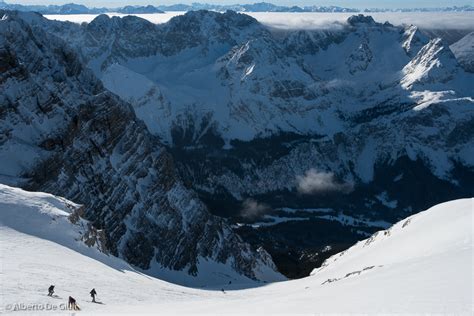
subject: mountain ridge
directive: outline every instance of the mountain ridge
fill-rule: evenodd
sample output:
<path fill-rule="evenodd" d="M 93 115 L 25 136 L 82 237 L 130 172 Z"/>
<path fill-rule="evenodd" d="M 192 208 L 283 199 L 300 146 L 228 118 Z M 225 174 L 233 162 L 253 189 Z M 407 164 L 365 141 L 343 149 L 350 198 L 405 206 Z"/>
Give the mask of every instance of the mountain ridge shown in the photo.
<path fill-rule="evenodd" d="M 278 279 L 283 277 L 276 270 L 270 257 L 263 249 L 257 251 L 241 240 L 223 220 L 210 214 L 197 195 L 183 184 L 173 165 L 173 159 L 156 138 L 149 134 L 141 121 L 137 120 L 131 106 L 104 89 L 99 80 L 82 63 L 80 57 L 61 39 L 32 25 L 37 15 L 18 15 L 13 12 L 0 12 L 5 18 L 0 21 L 0 44 L 3 63 L 0 81 L 2 88 L 2 136 L 0 153 L 3 163 L 0 172 L 3 183 L 15 184 L 31 190 L 41 190 L 65 196 L 85 206 L 84 215 L 96 228 L 104 230 L 107 238 L 107 248 L 111 254 L 124 258 L 130 263 L 146 271 L 156 264 L 172 270 L 183 270 L 192 276 L 199 273 L 199 258 L 220 263 L 227 263 L 237 272 L 255 280 Z"/>
<path fill-rule="evenodd" d="M 366 13 L 381 12 L 460 12 L 473 11 L 474 9 L 471 5 L 444 7 L 412 8 L 398 8 L 394 9 L 384 8 L 367 8 L 363 9 L 349 8 L 337 6 L 319 6 L 315 5 L 309 6 L 285 6 L 264 2 L 249 4 L 240 4 L 224 5 L 203 3 L 160 5 L 128 6 L 112 8 L 89 8 L 85 6 L 72 3 L 61 5 L 32 5 L 10 4 L 2 1 L 0 9 L 27 11 L 36 11 L 43 14 L 100 14 L 112 12 L 116 12 L 126 14 L 150 14 L 163 13 L 163 11 L 186 11 L 209 10 L 223 12 L 230 10 L 242 12 L 323 12 L 327 13 L 338 12 L 350 12 L 355 13 L 362 12 Z"/>
<path fill-rule="evenodd" d="M 198 194 L 190 199 L 226 221 L 256 249 L 263 246 L 278 261 L 277 265 L 292 277 L 304 276 L 330 254 L 346 248 L 386 223 L 393 223 L 436 202 L 472 196 L 474 175 L 472 155 L 473 115 L 472 74 L 464 71 L 444 41 L 429 37 L 414 26 L 397 27 L 362 15 L 352 17 L 337 30 L 312 31 L 308 30 L 276 34 L 252 18 L 239 13 L 199 11 L 176 17 L 167 23 L 156 25 L 137 17 L 112 18 L 102 15 L 90 23 L 81 25 L 45 20 L 38 15 L 18 13 L 32 28 L 62 39 L 85 67 L 90 69 L 116 98 L 130 103 L 132 113 L 137 116 L 137 135 L 156 138 L 158 142 L 126 143 L 136 161 L 149 161 L 139 154 L 138 144 L 152 152 L 157 145 L 160 149 L 158 163 L 168 166 L 158 183 L 183 183 L 183 192 L 190 188 Z M 75 189 L 67 192 L 44 174 L 37 174 L 38 189 L 47 188 L 68 197 L 78 194 Z M 102 163 L 111 153 L 107 143 L 90 144 L 100 154 L 93 156 Z M 123 192 L 141 193 L 132 186 L 106 192 L 115 204 Z M 120 159 L 111 162 L 129 170 L 130 166 Z M 145 184 L 146 191 L 152 196 L 156 189 Z M 96 170 L 92 174 L 100 179 L 104 170 Z M 51 139 L 44 146 L 54 148 L 56 141 Z M 127 126 L 128 115 L 118 123 Z M 98 123 L 98 130 L 109 129 Z M 140 176 L 143 171 L 131 169 Z M 267 225 L 251 225 L 264 221 Z M 133 244 L 148 245 L 137 240 Z M 329 210 L 312 212 L 307 209 Z"/>
<path fill-rule="evenodd" d="M 474 52 L 473 54 L 474 48 L 474 32 L 471 32 L 450 46 L 450 48 L 453 52 L 460 63 L 466 71 L 470 72 L 474 72 Z"/>
<path fill-rule="evenodd" d="M 330 208 L 337 219 L 339 212 L 355 218 L 395 222 L 402 217 L 428 207 L 430 203 L 472 195 L 473 166 L 470 151 L 472 140 L 472 108 L 473 96 L 468 84 L 474 80 L 459 64 L 445 42 L 431 38 L 414 26 L 397 27 L 387 23 L 377 23 L 368 17 L 356 16 L 339 31 L 297 31 L 277 36 L 254 23 L 243 31 L 234 23 L 234 27 L 246 37 L 234 37 L 231 29 L 215 37 L 215 24 L 204 22 L 189 28 L 187 16 L 173 18 L 171 24 L 184 32 L 183 42 L 191 46 L 178 46 L 165 56 L 157 47 L 157 55 L 119 60 L 101 77 L 106 87 L 126 99 L 138 101 L 136 111 L 143 111 L 141 117 L 156 135 L 160 135 L 176 159 L 181 174 L 199 193 L 213 213 L 229 217 L 236 223 L 242 222 L 248 200 L 256 200 L 258 208 L 286 219 L 283 223 L 255 229 L 237 228 L 238 232 L 256 245 L 264 245 L 274 257 L 286 256 L 290 249 L 300 249 L 298 227 L 305 227 L 300 234 L 310 234 L 314 229 L 333 224 L 314 219 L 313 215 L 303 212 L 305 220 L 294 221 L 278 209 Z M 138 73 L 154 93 L 150 102 L 138 95 L 131 96 L 122 88 L 133 73 Z M 319 254 L 329 244 L 338 249 L 336 235 L 329 234 L 313 239 L 293 256 L 306 258 L 308 251 Z M 335 188 L 348 187 L 353 190 L 320 191 L 311 188 L 308 194 L 300 194 L 300 179 L 318 182 L 322 176 L 324 185 Z M 357 225 L 345 228 L 348 240 L 355 240 L 373 231 L 369 228 Z M 222 15 L 203 12 L 190 14 L 216 19 Z M 202 41 L 198 35 L 208 26 L 209 37 Z M 403 212 L 391 212 L 391 203 L 396 203 Z M 167 33 L 169 25 L 164 23 L 159 29 Z M 154 112 L 152 104 L 158 104 L 159 112 Z M 174 38 L 182 38 L 173 30 Z M 177 64 L 181 67 L 168 67 Z"/>

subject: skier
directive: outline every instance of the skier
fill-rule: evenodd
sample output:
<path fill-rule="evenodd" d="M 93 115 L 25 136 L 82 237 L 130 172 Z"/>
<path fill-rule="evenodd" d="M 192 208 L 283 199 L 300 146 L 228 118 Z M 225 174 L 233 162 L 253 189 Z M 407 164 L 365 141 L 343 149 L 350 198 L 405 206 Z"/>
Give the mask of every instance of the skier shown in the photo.
<path fill-rule="evenodd" d="M 68 303 L 68 309 L 76 310 L 80 310 L 79 306 L 77 305 L 76 301 L 73 297 L 69 296 Z"/>
<path fill-rule="evenodd" d="M 53 296 L 54 292 L 54 285 L 50 285 L 50 287 L 48 289 L 48 296 Z"/>
<path fill-rule="evenodd" d="M 96 293 L 95 288 L 93 288 L 90 292 L 90 294 L 92 298 L 92 302 L 96 303 L 94 302 L 96 302 L 95 299 L 96 294 L 97 296 L 97 291 Z"/>

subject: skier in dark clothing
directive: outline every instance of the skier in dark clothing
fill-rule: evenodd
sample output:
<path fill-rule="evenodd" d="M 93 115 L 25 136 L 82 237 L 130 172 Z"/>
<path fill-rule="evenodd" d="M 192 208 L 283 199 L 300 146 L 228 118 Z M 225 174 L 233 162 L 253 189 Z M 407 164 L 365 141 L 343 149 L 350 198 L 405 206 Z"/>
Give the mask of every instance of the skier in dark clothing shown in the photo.
<path fill-rule="evenodd" d="M 96 294 L 97 296 L 97 291 L 96 293 L 95 288 L 93 288 L 90 292 L 90 294 L 92 298 L 92 302 L 96 302 L 95 299 Z"/>
<path fill-rule="evenodd" d="M 54 293 L 54 285 L 51 285 L 48 289 L 48 296 L 52 296 Z"/>
<path fill-rule="evenodd" d="M 76 301 L 73 297 L 69 296 L 68 303 L 68 309 L 73 310 L 80 310 L 79 306 L 77 305 Z"/>

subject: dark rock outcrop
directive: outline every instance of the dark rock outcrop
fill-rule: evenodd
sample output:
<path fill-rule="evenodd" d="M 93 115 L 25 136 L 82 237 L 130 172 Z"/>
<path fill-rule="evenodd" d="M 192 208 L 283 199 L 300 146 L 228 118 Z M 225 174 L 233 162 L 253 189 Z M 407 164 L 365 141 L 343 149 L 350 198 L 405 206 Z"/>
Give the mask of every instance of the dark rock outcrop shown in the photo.
<path fill-rule="evenodd" d="M 232 231 L 223 220 L 211 215 L 195 193 L 183 185 L 175 169 L 172 158 L 158 141 L 135 116 L 131 107 L 106 90 L 92 72 L 83 66 L 80 58 L 63 40 L 38 28 L 33 29 L 20 13 L 0 11 L 4 18 L 0 23 L 0 53 L 6 57 L 1 64 L 5 71 L 0 72 L 1 107 L 1 132 L 0 155 L 2 159 L 1 180 L 33 190 L 50 192 L 84 205 L 83 216 L 95 226 L 83 239 L 88 244 L 98 239 L 106 240 L 105 248 L 113 255 L 122 257 L 136 266 L 145 270 L 155 265 L 174 270 L 183 270 L 192 275 L 198 274 L 200 258 L 230 265 L 233 270 L 252 279 L 281 279 L 268 255 L 262 250 L 254 250 Z"/>

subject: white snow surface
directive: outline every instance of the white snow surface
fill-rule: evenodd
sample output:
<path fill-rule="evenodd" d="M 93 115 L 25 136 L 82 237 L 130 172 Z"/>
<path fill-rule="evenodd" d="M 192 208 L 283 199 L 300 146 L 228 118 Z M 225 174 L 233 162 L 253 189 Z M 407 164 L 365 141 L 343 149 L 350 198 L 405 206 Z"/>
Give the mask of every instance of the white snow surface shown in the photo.
<path fill-rule="evenodd" d="M 10 229 L 58 244 L 119 270 L 137 271 L 133 267 L 121 260 L 112 256 L 107 256 L 94 247 L 88 248 L 81 239 L 87 230 L 88 221 L 82 220 L 73 225 L 68 218 L 73 210 L 81 206 L 62 198 L 46 193 L 34 193 L 0 184 L 0 221 L 3 235 L 3 228 Z M 189 275 L 186 271 L 174 271 L 154 263 L 149 270 L 141 271 L 167 281 L 195 287 L 215 287 L 222 284 L 226 284 L 230 281 L 236 284 L 250 284 L 258 282 L 239 274 L 232 268 L 231 262 L 224 264 L 200 257 L 198 267 L 198 273 L 194 276 Z M 283 280 L 282 275 L 269 271 L 257 271 L 262 280 Z"/>
<path fill-rule="evenodd" d="M 346 313 L 443 313 L 473 315 L 473 224 L 474 198 L 447 202 L 401 221 L 388 230 L 378 233 L 347 250 L 328 259 L 321 268 L 314 270 L 311 276 L 297 280 L 268 284 L 258 287 L 256 283 L 243 284 L 234 283 L 217 288 L 186 288 L 151 277 L 135 270 L 118 258 L 106 256 L 94 248 L 89 248 L 77 240 L 81 224 L 73 225 L 67 219 L 70 209 L 78 206 L 63 199 L 42 193 L 32 193 L 2 185 L 0 189 L 0 211 L 1 297 L 0 312 L 18 315 L 12 308 L 24 306 L 61 306 L 69 295 L 75 297 L 84 314 L 110 313 L 115 314 L 159 313 L 164 314 L 289 314 Z M 94 287 L 97 291 L 99 304 L 91 303 L 88 292 Z M 55 284 L 57 297 L 47 297 L 46 292 L 49 284 Z"/>

